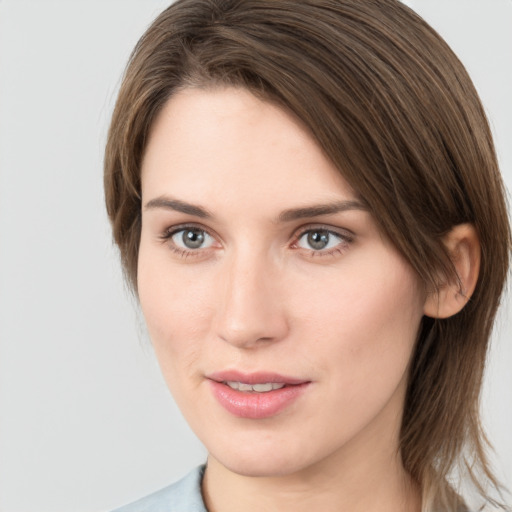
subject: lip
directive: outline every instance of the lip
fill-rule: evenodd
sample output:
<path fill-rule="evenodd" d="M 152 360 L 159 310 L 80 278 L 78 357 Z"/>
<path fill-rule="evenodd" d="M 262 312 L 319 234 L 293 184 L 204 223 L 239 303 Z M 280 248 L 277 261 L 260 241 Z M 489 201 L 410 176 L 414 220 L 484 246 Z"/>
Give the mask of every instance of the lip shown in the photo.
<path fill-rule="evenodd" d="M 308 380 L 287 376 L 274 372 L 256 372 L 246 373 L 235 370 L 228 370 L 224 371 L 216 372 L 207 375 L 208 379 L 218 382 L 235 381 L 243 382 L 250 385 L 261 383 L 266 383 L 270 382 L 275 383 L 283 383 L 287 385 L 297 385 L 309 382 Z"/>
<path fill-rule="evenodd" d="M 207 375 L 212 393 L 221 406 L 236 417 L 252 419 L 263 419 L 277 415 L 292 404 L 305 392 L 311 381 L 282 375 L 277 373 L 267 372 L 244 373 L 233 370 L 218 372 Z M 237 391 L 231 388 L 224 382 L 236 381 L 248 384 L 269 383 L 283 383 L 286 387 L 262 393 Z"/>

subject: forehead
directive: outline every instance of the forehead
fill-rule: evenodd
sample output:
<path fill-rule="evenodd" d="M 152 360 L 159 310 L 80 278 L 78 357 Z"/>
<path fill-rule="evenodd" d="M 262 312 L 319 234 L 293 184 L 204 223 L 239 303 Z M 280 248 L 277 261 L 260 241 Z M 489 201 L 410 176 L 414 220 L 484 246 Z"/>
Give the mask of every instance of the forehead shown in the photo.
<path fill-rule="evenodd" d="M 216 197 L 226 201 L 244 201 L 248 204 L 262 203 L 263 199 L 271 200 L 288 198 L 293 202 L 327 201 L 353 198 L 355 194 L 332 163 L 325 155 L 317 143 L 302 124 L 288 112 L 273 103 L 261 100 L 246 90 L 235 88 L 215 89 L 184 89 L 173 96 L 163 108 L 152 127 L 142 166 L 142 191 L 145 201 L 162 194 L 170 194 L 184 200 L 214 202 Z"/>

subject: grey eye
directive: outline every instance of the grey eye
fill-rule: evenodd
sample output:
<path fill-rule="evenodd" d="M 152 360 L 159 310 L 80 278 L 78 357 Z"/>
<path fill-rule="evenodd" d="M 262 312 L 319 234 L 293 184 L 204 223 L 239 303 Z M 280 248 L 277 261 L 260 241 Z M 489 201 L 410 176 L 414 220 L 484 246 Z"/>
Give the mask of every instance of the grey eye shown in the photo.
<path fill-rule="evenodd" d="M 312 249 L 316 251 L 319 251 L 332 248 L 343 242 L 343 237 L 325 229 L 313 229 L 302 234 L 298 241 L 298 246 L 305 249 Z"/>
<path fill-rule="evenodd" d="M 192 227 L 190 228 L 185 228 L 175 232 L 172 236 L 172 240 L 175 245 L 180 248 L 193 250 L 207 248 L 211 246 L 213 242 L 213 238 L 202 229 Z"/>

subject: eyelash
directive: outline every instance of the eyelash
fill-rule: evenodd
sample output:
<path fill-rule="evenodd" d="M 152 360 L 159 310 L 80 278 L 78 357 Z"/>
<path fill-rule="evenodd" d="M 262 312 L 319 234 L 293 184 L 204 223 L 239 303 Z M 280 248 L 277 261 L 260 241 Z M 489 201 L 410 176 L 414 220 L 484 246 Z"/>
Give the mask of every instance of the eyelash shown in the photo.
<path fill-rule="evenodd" d="M 334 230 L 331 226 L 319 225 L 309 225 L 298 229 L 294 234 L 291 248 L 294 250 L 300 250 L 307 251 L 309 257 L 320 257 L 333 256 L 337 254 L 344 254 L 354 239 L 354 234 L 346 230 Z M 215 238 L 208 230 L 201 226 L 193 224 L 186 224 L 171 227 L 159 236 L 162 243 L 166 243 L 171 250 L 182 258 L 197 257 L 205 256 L 205 251 L 211 248 L 185 249 L 177 246 L 172 240 L 175 235 L 183 231 L 191 230 L 197 230 L 205 234 L 214 239 Z M 315 231 L 320 232 L 324 232 L 330 236 L 334 236 L 340 240 L 336 246 L 326 250 L 305 249 L 298 246 L 299 241 L 307 234 Z"/>
<path fill-rule="evenodd" d="M 302 249 L 297 245 L 303 236 L 309 233 L 320 232 L 324 232 L 339 239 L 339 243 L 330 249 L 325 250 L 303 249 L 304 250 L 309 251 L 309 257 L 319 257 L 334 256 L 337 254 L 344 254 L 354 239 L 354 234 L 346 230 L 334 230 L 331 226 L 319 225 L 310 225 L 300 229 L 294 236 L 294 241 L 292 245 L 293 250 L 298 250 Z"/>
<path fill-rule="evenodd" d="M 188 250 L 177 246 L 171 239 L 178 233 L 189 230 L 196 230 L 207 234 L 209 237 L 214 238 L 209 231 L 202 227 L 194 224 L 183 224 L 185 225 L 180 225 L 169 228 L 163 233 L 159 237 L 162 242 L 167 244 L 170 249 L 179 256 L 183 258 L 196 257 L 204 256 L 205 249 L 201 250 L 200 249 L 194 250 L 190 249 Z"/>

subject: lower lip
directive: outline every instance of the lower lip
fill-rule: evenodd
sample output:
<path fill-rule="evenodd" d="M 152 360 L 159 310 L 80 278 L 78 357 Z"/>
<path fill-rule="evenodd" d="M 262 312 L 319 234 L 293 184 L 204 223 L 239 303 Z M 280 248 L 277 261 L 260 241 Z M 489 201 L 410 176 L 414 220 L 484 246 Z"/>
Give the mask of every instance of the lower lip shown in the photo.
<path fill-rule="evenodd" d="M 242 392 L 231 388 L 226 384 L 210 380 L 210 384 L 214 395 L 218 402 L 229 412 L 235 416 L 243 418 L 256 419 L 262 419 L 271 417 L 276 415 L 291 405 L 305 390 L 309 383 L 287 386 L 280 389 L 262 393 L 254 392 Z"/>

